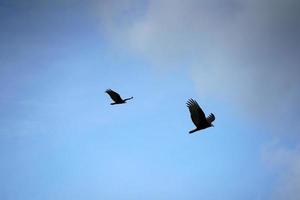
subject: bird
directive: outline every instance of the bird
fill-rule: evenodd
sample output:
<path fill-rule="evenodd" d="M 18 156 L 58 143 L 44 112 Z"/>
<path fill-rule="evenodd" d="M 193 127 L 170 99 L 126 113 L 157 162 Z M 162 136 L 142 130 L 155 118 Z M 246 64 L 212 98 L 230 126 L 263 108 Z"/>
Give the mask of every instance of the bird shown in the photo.
<path fill-rule="evenodd" d="M 212 113 L 206 117 L 205 114 L 201 108 L 195 100 L 191 98 L 191 99 L 188 100 L 186 104 L 189 109 L 191 116 L 191 118 L 196 127 L 196 128 L 190 131 L 189 130 L 189 134 L 193 133 L 197 131 L 211 127 L 215 127 L 214 126 L 212 123 L 215 119 L 215 117 L 213 113 Z"/>
<path fill-rule="evenodd" d="M 110 89 L 107 89 L 105 92 L 109 95 L 114 102 L 110 104 L 112 105 L 119 104 L 123 104 L 127 102 L 125 101 L 132 99 L 133 97 L 128 98 L 124 99 L 122 99 L 120 95 L 116 92 Z"/>

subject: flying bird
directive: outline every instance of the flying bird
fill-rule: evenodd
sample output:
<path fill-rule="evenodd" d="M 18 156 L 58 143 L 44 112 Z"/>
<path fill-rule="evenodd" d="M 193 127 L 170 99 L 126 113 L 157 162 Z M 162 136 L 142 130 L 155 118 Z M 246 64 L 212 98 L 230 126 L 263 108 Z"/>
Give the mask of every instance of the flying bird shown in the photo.
<path fill-rule="evenodd" d="M 111 105 L 120 104 L 126 103 L 126 101 L 132 99 L 133 97 L 128 98 L 124 99 L 122 99 L 120 95 L 116 92 L 110 89 L 107 89 L 105 92 L 109 95 L 114 102 L 115 103 L 111 103 Z"/>
<path fill-rule="evenodd" d="M 191 118 L 196 127 L 196 128 L 188 132 L 191 134 L 199 130 L 205 129 L 210 127 L 214 127 L 215 126 L 211 123 L 215 120 L 215 118 L 214 114 L 211 113 L 207 118 L 205 115 L 205 114 L 201 108 L 195 100 L 191 99 L 189 99 L 186 104 L 189 109 L 191 116 Z"/>

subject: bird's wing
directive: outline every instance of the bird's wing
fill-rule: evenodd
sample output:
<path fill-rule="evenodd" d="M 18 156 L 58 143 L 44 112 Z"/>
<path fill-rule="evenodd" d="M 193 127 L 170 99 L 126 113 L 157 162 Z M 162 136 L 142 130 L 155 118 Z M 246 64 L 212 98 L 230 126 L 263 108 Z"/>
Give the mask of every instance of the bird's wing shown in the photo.
<path fill-rule="evenodd" d="M 113 101 L 118 102 L 122 101 L 122 99 L 118 93 L 110 89 L 106 90 L 106 93 L 110 96 Z"/>
<path fill-rule="evenodd" d="M 203 123 L 204 122 L 206 121 L 205 115 L 203 111 L 195 100 L 191 99 L 189 99 L 186 104 L 189 109 L 191 116 L 191 118 L 196 127 L 200 127 Z"/>
<path fill-rule="evenodd" d="M 215 119 L 215 117 L 213 113 L 211 113 L 206 119 L 206 120 L 210 125 Z"/>

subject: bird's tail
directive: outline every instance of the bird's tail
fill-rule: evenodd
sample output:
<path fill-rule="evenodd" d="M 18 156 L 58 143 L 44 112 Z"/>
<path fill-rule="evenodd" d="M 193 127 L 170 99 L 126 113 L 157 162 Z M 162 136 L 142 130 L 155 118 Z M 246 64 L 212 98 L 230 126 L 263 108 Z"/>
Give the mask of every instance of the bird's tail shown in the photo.
<path fill-rule="evenodd" d="M 189 130 L 189 134 L 193 133 L 197 131 L 198 131 L 197 127 L 196 129 L 194 129 L 190 131 Z"/>
<path fill-rule="evenodd" d="M 126 101 L 134 98 L 132 97 L 124 99 L 124 101 Z"/>

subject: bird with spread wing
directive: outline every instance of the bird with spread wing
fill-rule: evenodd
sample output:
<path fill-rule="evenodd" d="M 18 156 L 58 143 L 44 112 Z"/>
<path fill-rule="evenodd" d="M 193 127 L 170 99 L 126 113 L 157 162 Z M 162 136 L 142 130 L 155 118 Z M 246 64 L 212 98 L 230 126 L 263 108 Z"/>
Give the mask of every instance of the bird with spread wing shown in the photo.
<path fill-rule="evenodd" d="M 211 113 L 207 118 L 205 115 L 205 114 L 201 108 L 198 104 L 194 99 L 189 99 L 186 104 L 189 109 L 191 116 L 191 118 L 196 127 L 196 128 L 188 132 L 191 134 L 199 130 L 205 129 L 210 127 L 214 127 L 215 126 L 211 123 L 215 120 L 215 118 L 214 114 Z"/>
<path fill-rule="evenodd" d="M 105 92 L 109 95 L 114 102 L 110 104 L 112 105 L 119 104 L 123 104 L 127 102 L 125 101 L 132 99 L 133 97 L 128 98 L 124 99 L 122 99 L 120 95 L 116 92 L 110 89 L 107 89 Z"/>

